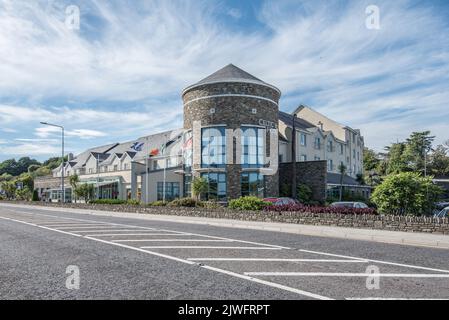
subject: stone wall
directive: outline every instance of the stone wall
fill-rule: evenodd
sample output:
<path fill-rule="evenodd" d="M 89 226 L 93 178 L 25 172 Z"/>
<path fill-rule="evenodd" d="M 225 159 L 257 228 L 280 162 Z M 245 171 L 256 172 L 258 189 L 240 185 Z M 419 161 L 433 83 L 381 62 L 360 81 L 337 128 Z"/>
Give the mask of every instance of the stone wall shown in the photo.
<path fill-rule="evenodd" d="M 288 223 L 308 225 L 334 226 L 352 228 L 371 229 L 395 231 L 410 232 L 417 232 L 449 235 L 449 219 L 445 218 L 419 217 L 395 216 L 367 215 L 318 214 L 291 212 L 285 212 L 281 213 L 275 212 L 251 211 L 236 211 L 225 208 L 215 209 L 193 208 L 150 207 L 123 205 L 70 204 L 65 204 L 65 208 L 73 208 L 95 210 L 118 212 L 127 212 L 160 215 L 169 215 L 239 220 L 246 221 L 273 222 Z M 58 207 L 62 206 L 55 203 L 29 202 L 15 202 L 17 203 L 39 205 L 51 207 Z"/>
<path fill-rule="evenodd" d="M 313 193 L 312 197 L 314 201 L 324 202 L 326 198 L 327 172 L 327 165 L 326 161 L 309 161 L 305 162 L 297 162 L 296 166 L 297 184 L 304 184 L 310 187 Z M 288 190 L 291 190 L 292 172 L 292 163 L 281 163 L 279 167 L 279 187 L 281 191 L 283 187 L 287 186 Z"/>

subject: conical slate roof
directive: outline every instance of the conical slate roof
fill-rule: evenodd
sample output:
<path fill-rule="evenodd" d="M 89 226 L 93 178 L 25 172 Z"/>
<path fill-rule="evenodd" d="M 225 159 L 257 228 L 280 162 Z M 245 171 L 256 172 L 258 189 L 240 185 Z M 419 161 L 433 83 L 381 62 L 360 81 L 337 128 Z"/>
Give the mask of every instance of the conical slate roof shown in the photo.
<path fill-rule="evenodd" d="M 205 84 L 221 82 L 249 82 L 262 85 L 272 87 L 278 91 L 280 90 L 273 86 L 268 84 L 245 71 L 232 64 L 230 64 L 215 72 L 207 77 L 192 85 L 186 88 L 184 91 L 185 92 L 192 88 Z"/>
<path fill-rule="evenodd" d="M 239 68 L 232 64 L 230 64 L 219 70 L 195 84 L 198 85 L 205 83 L 223 81 L 223 82 L 233 80 L 233 81 L 242 80 L 249 80 L 264 83 L 263 81 L 257 78 L 245 71 Z"/>

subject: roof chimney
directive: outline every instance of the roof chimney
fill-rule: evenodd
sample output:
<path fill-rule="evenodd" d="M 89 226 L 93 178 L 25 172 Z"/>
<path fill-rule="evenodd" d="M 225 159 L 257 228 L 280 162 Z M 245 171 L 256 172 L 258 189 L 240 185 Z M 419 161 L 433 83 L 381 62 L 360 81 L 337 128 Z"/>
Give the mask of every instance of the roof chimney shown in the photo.
<path fill-rule="evenodd" d="M 324 129 L 323 125 L 324 125 L 320 120 L 318 123 L 319 128 L 320 126 L 321 131 L 325 131 L 324 130 L 323 127 Z"/>

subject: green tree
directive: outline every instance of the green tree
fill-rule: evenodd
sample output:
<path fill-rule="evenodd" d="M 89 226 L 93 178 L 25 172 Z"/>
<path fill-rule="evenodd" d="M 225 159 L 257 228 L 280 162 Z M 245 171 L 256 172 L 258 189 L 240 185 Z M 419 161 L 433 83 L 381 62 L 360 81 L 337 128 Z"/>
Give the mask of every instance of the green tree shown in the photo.
<path fill-rule="evenodd" d="M 430 157 L 430 169 L 432 174 L 438 176 L 448 176 L 449 174 L 449 157 L 447 154 L 449 148 L 448 148 L 443 145 L 438 145 Z"/>
<path fill-rule="evenodd" d="M 15 193 L 17 188 L 15 182 L 11 181 L 4 181 L 0 183 L 0 189 L 2 189 L 5 193 L 6 198 L 8 199 L 12 199 L 15 197 Z"/>
<path fill-rule="evenodd" d="M 372 195 L 372 200 L 377 206 L 380 212 L 388 214 L 411 215 L 419 215 L 431 212 L 434 203 L 442 192 L 442 188 L 432 183 L 432 177 L 422 177 L 419 173 L 411 172 L 406 172 L 387 176 L 383 182 L 376 188 Z"/>
<path fill-rule="evenodd" d="M 82 184 L 78 186 L 77 187 L 74 191 L 75 192 L 75 196 L 82 199 L 87 203 L 94 198 L 94 186 L 91 184 Z"/>
<path fill-rule="evenodd" d="M 75 175 L 71 175 L 69 178 L 69 182 L 72 188 L 72 191 L 75 196 L 74 199 L 76 204 L 77 197 L 75 191 L 77 189 L 79 182 L 80 182 L 79 177 L 76 173 Z"/>
<path fill-rule="evenodd" d="M 192 183 L 192 192 L 193 194 L 196 198 L 198 200 L 200 199 L 202 194 L 207 192 L 209 187 L 208 182 L 205 178 L 201 177 L 198 177 L 194 179 Z"/>
<path fill-rule="evenodd" d="M 431 150 L 432 144 L 435 138 L 434 136 L 430 136 L 430 131 L 426 131 L 422 132 L 413 132 L 410 136 L 406 141 L 406 145 L 403 156 L 404 161 L 407 163 L 409 170 L 417 172 L 424 172 L 425 164 L 425 158 L 427 153 Z"/>
<path fill-rule="evenodd" d="M 367 172 L 371 172 L 376 170 L 381 160 L 379 159 L 379 155 L 373 150 L 366 147 L 365 146 L 363 153 L 363 161 L 364 171 Z"/>
<path fill-rule="evenodd" d="M 389 174 L 404 172 L 408 171 L 408 167 L 404 157 L 404 153 L 406 148 L 406 144 L 401 142 L 397 143 L 393 143 L 390 147 L 386 147 L 387 152 L 387 164 L 386 173 Z"/>

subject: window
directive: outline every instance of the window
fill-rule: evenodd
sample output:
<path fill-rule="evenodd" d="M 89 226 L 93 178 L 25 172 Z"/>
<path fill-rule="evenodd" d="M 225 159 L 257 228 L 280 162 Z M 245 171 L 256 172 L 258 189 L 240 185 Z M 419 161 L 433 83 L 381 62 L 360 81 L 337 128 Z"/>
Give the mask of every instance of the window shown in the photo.
<path fill-rule="evenodd" d="M 300 135 L 300 142 L 301 146 L 306 146 L 307 144 L 307 138 L 306 134 L 302 133 Z"/>
<path fill-rule="evenodd" d="M 205 178 L 208 182 L 209 187 L 207 193 L 203 196 L 207 200 L 211 200 L 226 201 L 227 188 L 226 187 L 226 173 L 203 173 L 201 176 Z"/>
<path fill-rule="evenodd" d="M 226 161 L 226 146 L 225 129 L 222 127 L 216 127 L 212 128 L 206 128 L 202 129 L 202 140 L 201 144 L 202 154 L 202 167 L 225 167 Z"/>
<path fill-rule="evenodd" d="M 114 171 L 118 171 L 118 165 L 114 165 L 113 169 Z"/>
<path fill-rule="evenodd" d="M 360 152 L 357 152 L 357 160 L 360 160 Z"/>
<path fill-rule="evenodd" d="M 333 161 L 334 160 L 330 159 L 328 161 L 328 171 L 332 171 L 334 170 L 333 165 Z"/>
<path fill-rule="evenodd" d="M 319 161 L 322 159 L 318 156 L 315 156 L 314 159 L 315 161 Z"/>
<path fill-rule="evenodd" d="M 129 164 L 127 163 L 125 163 L 123 167 L 124 167 L 124 170 L 128 170 L 129 168 Z"/>
<path fill-rule="evenodd" d="M 317 149 L 320 150 L 321 148 L 321 139 L 318 137 L 315 138 L 315 142 L 314 146 L 316 150 Z"/>
<path fill-rule="evenodd" d="M 333 152 L 334 150 L 333 146 L 333 142 L 332 141 L 328 141 L 327 147 L 327 151 L 329 152 Z"/>
<path fill-rule="evenodd" d="M 93 173 L 93 169 L 91 168 L 88 169 L 89 174 L 92 174 Z"/>
<path fill-rule="evenodd" d="M 344 153 L 344 145 L 342 144 L 340 144 L 340 154 L 343 155 Z"/>
<path fill-rule="evenodd" d="M 264 165 L 265 148 L 264 144 L 264 140 L 265 130 L 261 128 L 247 127 L 242 127 L 242 135 L 241 139 L 242 149 L 241 162 L 242 166 L 247 168 L 252 167 L 260 167 Z"/>
<path fill-rule="evenodd" d="M 304 154 L 300 156 L 300 161 L 303 162 L 307 161 L 307 155 L 304 155 Z"/>
<path fill-rule="evenodd" d="M 179 182 L 165 182 L 165 200 L 167 201 L 171 201 L 175 199 L 180 197 L 180 191 Z M 163 193 L 164 187 L 164 183 L 162 182 L 158 182 L 157 185 L 157 197 L 158 201 L 160 201 L 164 199 L 164 191 Z"/>
<path fill-rule="evenodd" d="M 264 193 L 265 188 L 264 177 L 262 174 L 255 172 L 252 172 L 248 173 L 242 173 L 241 180 L 241 195 L 244 196 L 255 196 L 263 199 L 265 192 Z"/>

